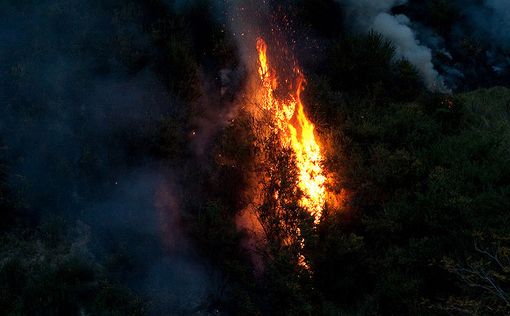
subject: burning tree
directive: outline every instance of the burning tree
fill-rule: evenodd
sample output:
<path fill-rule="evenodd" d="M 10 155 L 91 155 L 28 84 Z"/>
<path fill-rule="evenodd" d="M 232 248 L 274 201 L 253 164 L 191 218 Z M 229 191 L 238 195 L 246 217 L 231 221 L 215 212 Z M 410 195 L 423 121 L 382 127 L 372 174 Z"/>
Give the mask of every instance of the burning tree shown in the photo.
<path fill-rule="evenodd" d="M 325 185 L 326 179 L 322 165 L 323 158 L 320 147 L 315 137 L 314 126 L 305 115 L 304 108 L 301 98 L 301 93 L 304 88 L 305 80 L 301 70 L 296 66 L 292 67 L 295 78 L 284 80 L 290 83 L 288 88 L 289 92 L 288 96 L 278 97 L 276 91 L 278 87 L 278 78 L 276 72 L 268 62 L 267 43 L 261 37 L 257 41 L 257 49 L 259 58 L 259 67 L 258 71 L 261 83 L 259 102 L 263 110 L 269 113 L 272 122 L 271 131 L 279 138 L 280 148 L 290 148 L 295 158 L 294 164 L 297 170 L 297 185 L 303 194 L 298 203 L 314 217 L 314 223 L 319 224 L 326 198 L 326 190 Z"/>

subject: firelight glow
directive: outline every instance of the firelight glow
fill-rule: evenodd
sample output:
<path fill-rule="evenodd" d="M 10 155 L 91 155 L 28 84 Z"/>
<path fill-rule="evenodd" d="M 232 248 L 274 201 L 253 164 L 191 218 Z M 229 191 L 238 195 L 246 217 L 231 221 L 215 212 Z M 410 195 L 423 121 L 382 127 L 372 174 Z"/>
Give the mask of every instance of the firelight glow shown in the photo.
<path fill-rule="evenodd" d="M 268 61 L 267 50 L 267 44 L 262 38 L 258 38 L 256 46 L 258 52 L 259 66 L 258 71 L 262 84 L 263 95 L 262 106 L 265 110 L 271 111 L 273 123 L 277 129 L 282 144 L 291 148 L 295 156 L 298 173 L 298 186 L 303 194 L 299 202 L 314 218 L 315 225 L 320 222 L 326 198 L 326 190 L 325 185 L 326 179 L 322 165 L 323 158 L 320 147 L 316 140 L 314 126 L 306 116 L 301 98 L 301 93 L 304 89 L 305 79 L 301 70 L 297 67 L 292 68 L 296 78 L 291 87 L 288 98 L 280 98 L 276 96 L 275 91 L 278 86 L 277 74 Z"/>

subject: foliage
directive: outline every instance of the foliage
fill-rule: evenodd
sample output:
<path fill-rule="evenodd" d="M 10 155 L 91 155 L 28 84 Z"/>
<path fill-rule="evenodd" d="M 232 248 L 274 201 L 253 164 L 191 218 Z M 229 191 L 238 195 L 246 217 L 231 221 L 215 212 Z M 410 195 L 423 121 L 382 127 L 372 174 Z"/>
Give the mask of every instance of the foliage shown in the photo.
<path fill-rule="evenodd" d="M 6 235 L 1 239 L 0 248 L 2 260 L 0 264 L 0 305 L 5 315 L 16 315 L 25 314 L 40 315 L 59 315 L 85 313 L 108 315 L 142 315 L 145 309 L 141 299 L 137 297 L 126 288 L 112 283 L 105 279 L 103 268 L 95 262 L 93 256 L 87 248 L 88 238 L 87 227 L 78 222 L 76 228 L 70 229 L 69 223 L 57 218 L 47 220 L 40 228 L 34 237 L 22 231 Z"/>
<path fill-rule="evenodd" d="M 501 237 L 496 235 L 487 237 L 482 234 L 478 234 L 474 236 L 474 243 L 473 247 L 475 251 L 469 257 L 462 259 L 455 259 L 448 257 L 443 258 L 443 262 L 446 269 L 457 276 L 462 284 L 463 290 L 463 296 L 457 297 L 450 297 L 447 304 L 438 306 L 439 308 L 454 309 L 472 314 L 490 314 L 505 315 L 510 312 L 510 285 L 509 281 L 510 273 L 510 250 L 508 242 L 509 238 L 506 236 Z"/>
<path fill-rule="evenodd" d="M 347 35 L 337 41 L 331 52 L 327 63 L 328 65 L 327 76 L 333 89 L 341 90 L 354 95 L 362 95 L 375 98 L 389 98 L 400 101 L 410 101 L 417 97 L 421 90 L 421 80 L 415 68 L 405 60 L 395 60 L 395 47 L 381 35 L 373 31 L 366 35 Z"/>
<path fill-rule="evenodd" d="M 363 238 L 362 248 L 357 250 L 363 257 L 355 261 L 355 271 L 347 275 L 359 275 L 353 283 L 364 287 L 354 299 L 358 306 L 371 306 L 379 314 L 427 314 L 433 310 L 440 313 L 434 306 L 443 304 L 452 310 L 459 305 L 458 297 L 448 302 L 448 293 L 454 293 L 464 287 L 455 281 L 454 276 L 445 271 L 442 262 L 444 256 L 470 257 L 474 252 L 471 235 L 478 231 L 506 234 L 508 215 L 506 211 L 510 206 L 508 196 L 509 179 L 507 145 L 510 136 L 506 116 L 506 105 L 510 97 L 507 91 L 500 89 L 490 94 L 483 91 L 453 98 L 446 96 L 433 96 L 422 98 L 419 103 L 375 105 L 370 102 L 356 103 L 356 107 L 349 111 L 349 104 L 341 104 L 343 113 L 332 126 L 342 126 L 342 136 L 336 138 L 335 160 L 346 164 L 339 173 L 345 177 L 344 185 L 355 192 L 350 202 L 349 214 L 338 215 L 340 222 L 347 222 L 338 230 L 347 234 L 352 229 Z M 344 279 L 344 273 L 328 273 L 323 293 L 332 293 L 330 285 Z M 461 300 L 482 306 L 489 306 L 482 298 L 466 297 Z M 338 298 L 330 300 L 349 309 L 356 307 Z M 333 262 L 342 259 L 330 251 L 325 260 Z M 488 105 L 493 110 L 481 114 Z M 342 268 L 349 271 L 353 268 Z"/>
<path fill-rule="evenodd" d="M 175 172 L 182 200 L 182 228 L 199 257 L 218 274 L 219 285 L 196 313 L 240 315 L 500 315 L 509 314 L 510 158 L 510 91 L 505 88 L 484 89 L 457 95 L 444 95 L 425 91 L 418 71 L 407 60 L 395 58 L 395 48 L 379 34 L 347 34 L 335 17 L 340 14 L 334 1 L 297 1 L 295 13 L 311 31 L 324 37 L 324 56 L 305 68 L 309 85 L 303 96 L 326 154 L 325 167 L 334 179 L 333 190 L 346 193 L 345 205 L 327 205 L 321 223 L 315 227 L 311 216 L 299 206 L 300 191 L 296 187 L 296 172 L 291 151 L 274 151 L 280 144 L 273 133 L 269 133 L 246 111 L 244 103 L 234 108 L 221 95 L 218 76 L 223 68 L 241 72 L 234 39 L 214 15 L 210 1 L 200 1 L 182 10 L 172 10 L 161 1 L 129 1 L 121 5 L 104 4 L 114 31 L 105 50 L 86 43 L 71 52 L 79 55 L 89 50 L 101 60 L 93 71 L 105 76 L 113 65 L 121 64 L 129 79 L 146 71 L 154 72 L 173 108 L 163 112 L 148 110 L 141 118 L 107 137 L 107 154 L 98 145 L 99 137 L 86 137 L 82 112 L 66 111 L 64 102 L 55 102 L 50 90 L 39 103 L 9 94 L 6 108 L 21 117 L 19 125 L 9 127 L 10 136 L 22 142 L 49 108 L 61 119 L 71 116 L 70 142 L 80 143 L 77 157 L 67 155 L 62 148 L 45 139 L 36 146 L 55 147 L 43 168 L 59 179 L 48 179 L 50 188 L 38 184 L 39 177 L 24 177 L 26 171 L 12 169 L 10 163 L 27 160 L 28 155 L 0 144 L 0 309 L 4 315 L 142 315 L 152 313 L 150 303 L 127 286 L 131 267 L 146 258 L 130 258 L 134 238 L 145 247 L 151 242 L 129 231 L 122 248 L 102 258 L 89 248 L 90 231 L 81 221 L 80 199 L 95 197 L 111 185 L 112 168 L 123 158 L 133 165 L 156 161 Z M 426 2 L 434 27 L 448 33 L 456 8 L 445 1 Z M 254 207 L 261 229 L 258 249 L 246 249 L 250 234 L 239 227 L 237 220 L 248 207 Z M 5 83 L 9 91 L 20 91 L 34 79 L 21 59 L 8 67 L 13 79 Z M 136 37 L 122 27 L 126 24 L 139 26 L 151 45 L 137 45 Z M 481 50 L 468 40 L 465 47 L 482 59 Z M 79 197 L 74 191 L 81 181 L 89 184 Z M 66 128 L 56 124 L 49 127 L 53 133 L 66 133 Z M 114 113 L 108 122 L 116 124 L 125 113 Z M 32 201 L 25 201 L 27 190 L 35 185 Z M 211 120 L 204 111 L 222 112 Z M 206 136 L 197 137 L 197 127 L 204 127 Z M 76 210 L 60 219 L 55 215 Z M 260 256 L 262 264 L 253 260 L 253 254 Z M 23 58 L 37 58 L 37 52 Z M 204 147 L 196 154 L 197 144 Z M 124 155 L 115 155 L 120 147 Z"/>

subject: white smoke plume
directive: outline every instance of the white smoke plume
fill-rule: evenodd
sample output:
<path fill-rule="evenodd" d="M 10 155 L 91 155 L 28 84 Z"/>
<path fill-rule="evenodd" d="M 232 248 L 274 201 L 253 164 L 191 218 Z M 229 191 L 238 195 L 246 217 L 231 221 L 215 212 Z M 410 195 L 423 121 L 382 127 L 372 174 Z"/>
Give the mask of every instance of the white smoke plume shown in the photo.
<path fill-rule="evenodd" d="M 347 20 L 350 25 L 360 31 L 366 32 L 373 30 L 380 33 L 394 44 L 398 58 L 405 58 L 415 66 L 420 72 L 424 79 L 427 86 L 430 90 L 441 91 L 446 90 L 443 80 L 434 68 L 431 49 L 420 43 L 411 27 L 411 22 L 407 16 L 403 15 L 392 15 L 391 10 L 394 6 L 405 4 L 408 0 L 337 0 L 345 7 Z"/>

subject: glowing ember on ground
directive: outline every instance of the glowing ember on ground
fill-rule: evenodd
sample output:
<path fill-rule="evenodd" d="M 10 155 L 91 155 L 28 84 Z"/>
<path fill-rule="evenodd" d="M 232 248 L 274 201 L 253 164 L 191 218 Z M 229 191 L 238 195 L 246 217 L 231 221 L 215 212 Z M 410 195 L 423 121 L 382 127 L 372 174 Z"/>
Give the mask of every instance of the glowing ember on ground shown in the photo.
<path fill-rule="evenodd" d="M 305 115 L 301 94 L 304 88 L 305 79 L 301 71 L 297 66 L 292 69 L 296 79 L 290 87 L 290 92 L 287 98 L 280 98 L 276 96 L 275 91 L 278 86 L 277 76 L 275 71 L 268 62 L 267 53 L 267 44 L 261 37 L 257 41 L 257 48 L 259 59 L 259 75 L 262 82 L 263 98 L 261 102 L 264 109 L 272 112 L 272 117 L 275 128 L 280 136 L 280 140 L 283 146 L 289 146 L 295 155 L 296 163 L 298 170 L 298 186 L 303 194 L 299 202 L 314 218 L 315 225 L 320 222 L 326 198 L 325 184 L 326 180 L 322 166 L 322 158 L 321 149 L 315 138 L 314 126 Z"/>

